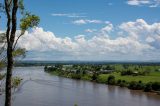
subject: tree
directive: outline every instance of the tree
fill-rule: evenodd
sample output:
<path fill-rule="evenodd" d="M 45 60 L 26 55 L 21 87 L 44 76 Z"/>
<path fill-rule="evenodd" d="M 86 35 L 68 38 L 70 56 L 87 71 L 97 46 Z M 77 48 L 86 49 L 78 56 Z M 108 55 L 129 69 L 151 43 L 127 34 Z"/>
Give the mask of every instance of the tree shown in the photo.
<path fill-rule="evenodd" d="M 109 75 L 107 81 L 108 84 L 110 85 L 114 85 L 115 83 L 115 76 L 111 75 Z"/>
<path fill-rule="evenodd" d="M 39 17 L 28 12 L 26 12 L 23 4 L 23 0 L 4 0 L 4 5 L 5 13 L 7 17 L 7 28 L 6 32 L 7 46 L 7 66 L 6 83 L 6 87 L 5 94 L 6 92 L 5 102 L 5 106 L 11 106 L 11 88 L 12 70 L 14 61 L 13 56 L 15 54 L 13 54 L 16 48 L 17 43 L 19 39 L 23 34 L 24 36 L 25 31 L 30 28 L 38 25 L 39 21 L 40 21 Z M 23 18 L 20 21 L 20 26 L 21 34 L 15 40 L 16 35 L 17 25 L 17 18 L 18 10 L 20 10 L 20 16 L 21 14 Z"/>
<path fill-rule="evenodd" d="M 6 42 L 7 44 L 6 39 L 6 34 L 4 33 L 0 33 L 0 71 L 5 65 L 7 57 L 6 53 L 7 51 L 6 46 L 7 48 Z M 13 55 L 14 59 L 18 60 L 16 59 L 23 57 L 24 59 L 26 51 L 25 48 L 17 48 L 13 51 Z"/>

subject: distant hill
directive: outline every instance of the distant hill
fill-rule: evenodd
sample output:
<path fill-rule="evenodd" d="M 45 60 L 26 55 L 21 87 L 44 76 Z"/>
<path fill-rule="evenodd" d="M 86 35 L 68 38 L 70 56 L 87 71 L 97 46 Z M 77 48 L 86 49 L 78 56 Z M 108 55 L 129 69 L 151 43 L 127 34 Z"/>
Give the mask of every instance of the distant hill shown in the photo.
<path fill-rule="evenodd" d="M 66 64 L 64 65 L 71 64 L 91 64 L 95 65 L 102 64 L 130 64 L 145 65 L 160 65 L 160 62 L 156 62 L 154 61 L 155 62 L 148 61 L 150 62 L 136 61 L 16 61 L 15 64 L 17 66 L 42 66 L 49 65 L 62 64 Z"/>

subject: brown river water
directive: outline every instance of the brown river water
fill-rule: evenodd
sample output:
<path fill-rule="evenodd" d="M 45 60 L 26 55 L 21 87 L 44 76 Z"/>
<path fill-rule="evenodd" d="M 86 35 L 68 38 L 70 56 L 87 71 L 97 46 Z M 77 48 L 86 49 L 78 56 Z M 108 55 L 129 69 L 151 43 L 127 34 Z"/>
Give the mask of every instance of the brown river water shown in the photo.
<path fill-rule="evenodd" d="M 75 80 L 56 76 L 52 76 L 47 73 L 44 72 L 44 67 L 15 67 L 13 72 L 14 76 L 19 76 L 23 78 L 23 82 L 22 83 L 16 92 L 15 91 L 12 97 L 12 106 L 74 106 L 75 103 L 79 106 L 160 106 L 160 95 L 153 94 L 149 93 L 145 93 L 140 91 L 133 91 L 126 88 L 123 88 L 115 86 L 110 86 L 103 84 L 99 84 L 91 82 L 79 80 Z M 0 106 L 4 106 L 4 95 L 0 95 Z"/>

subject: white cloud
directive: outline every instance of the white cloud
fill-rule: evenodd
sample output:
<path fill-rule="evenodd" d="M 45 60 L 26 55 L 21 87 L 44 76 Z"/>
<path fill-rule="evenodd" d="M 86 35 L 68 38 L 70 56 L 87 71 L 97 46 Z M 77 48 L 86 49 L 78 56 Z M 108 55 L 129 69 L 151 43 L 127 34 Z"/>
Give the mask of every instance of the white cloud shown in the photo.
<path fill-rule="evenodd" d="M 155 41 L 154 38 L 150 37 L 147 37 L 146 40 L 146 42 L 150 43 Z"/>
<path fill-rule="evenodd" d="M 55 13 L 51 14 L 52 16 L 63 17 L 76 18 L 80 18 L 87 17 L 83 14 L 85 13 L 78 13 L 80 14 L 76 13 Z"/>
<path fill-rule="evenodd" d="M 35 28 L 30 32 L 26 32 L 24 36 L 20 39 L 19 44 L 18 42 L 19 47 L 25 47 L 28 51 L 32 51 L 37 52 L 37 54 L 32 57 L 34 57 L 38 56 L 39 59 L 39 54 L 40 53 L 43 58 L 42 54 L 43 54 L 45 60 L 45 52 L 47 56 L 47 59 L 57 59 L 80 60 L 109 60 L 107 59 L 115 60 L 119 60 L 124 59 L 129 60 L 140 59 L 144 60 L 148 59 L 149 60 L 154 59 L 158 56 L 160 49 L 160 23 L 157 23 L 149 24 L 142 19 L 137 19 L 136 21 L 132 22 L 133 21 L 122 23 L 119 27 L 120 32 L 125 36 L 122 37 L 110 38 L 111 35 L 107 35 L 110 33 L 104 33 L 106 36 L 100 34 L 102 29 L 108 32 L 112 31 L 114 28 L 112 24 L 111 23 L 107 26 L 103 28 L 99 31 L 100 33 L 97 35 L 87 39 L 84 35 L 80 35 L 76 36 L 73 38 L 67 37 L 63 38 L 57 37 L 54 33 L 49 31 L 45 31 L 41 28 Z"/>
<path fill-rule="evenodd" d="M 76 20 L 72 22 L 77 25 L 87 24 L 87 22 L 85 20 L 81 19 L 80 20 Z"/>
<path fill-rule="evenodd" d="M 126 2 L 130 5 L 140 5 L 149 4 L 150 2 L 150 0 L 129 0 Z"/>
<path fill-rule="evenodd" d="M 105 26 L 105 27 L 100 30 L 104 33 L 107 32 L 108 33 L 112 31 L 113 31 L 113 24 L 109 23 Z"/>
<path fill-rule="evenodd" d="M 118 27 L 125 32 L 126 32 L 131 36 L 136 39 L 142 40 L 142 41 L 146 39 L 147 37 L 151 37 L 157 39 L 155 38 L 159 37 L 160 33 L 160 23 L 157 23 L 149 24 L 142 19 L 138 19 L 134 22 L 129 22 L 123 23 Z"/>
<path fill-rule="evenodd" d="M 86 29 L 85 32 L 92 33 L 98 30 L 96 29 Z"/>
<path fill-rule="evenodd" d="M 72 22 L 74 24 L 79 25 L 90 24 L 88 23 L 97 24 L 105 23 L 100 20 L 94 20 L 82 19 L 78 19 L 80 20 L 76 20 Z"/>
<path fill-rule="evenodd" d="M 128 5 L 141 6 L 139 5 L 143 6 L 144 5 L 150 7 L 156 7 L 160 6 L 160 0 L 128 0 L 127 3 Z"/>

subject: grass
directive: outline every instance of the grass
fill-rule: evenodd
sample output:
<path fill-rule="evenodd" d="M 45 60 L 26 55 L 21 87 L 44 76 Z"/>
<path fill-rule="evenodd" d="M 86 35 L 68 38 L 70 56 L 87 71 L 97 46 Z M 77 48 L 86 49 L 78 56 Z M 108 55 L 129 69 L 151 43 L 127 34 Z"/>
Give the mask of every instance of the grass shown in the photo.
<path fill-rule="evenodd" d="M 121 76 L 120 73 L 115 73 L 117 72 L 110 74 L 103 74 L 99 75 L 98 80 L 98 82 L 105 83 L 109 75 L 114 75 L 117 81 L 119 79 L 124 80 L 128 82 L 135 81 L 142 81 L 143 83 L 154 82 L 160 82 L 160 72 L 152 72 L 148 75 L 144 76 Z"/>
<path fill-rule="evenodd" d="M 148 75 L 142 76 L 121 76 L 121 74 L 117 72 L 113 72 L 115 73 L 107 74 L 100 74 L 97 79 L 97 82 L 102 83 L 106 83 L 107 79 L 109 75 L 114 75 L 116 80 L 120 80 L 118 79 L 125 80 L 126 82 L 137 81 L 142 81 L 143 83 L 154 82 L 160 82 L 160 72 L 152 72 Z M 67 74 L 59 75 L 59 73 L 55 71 L 50 72 L 51 75 L 54 75 L 66 77 L 70 78 L 71 77 L 70 74 L 66 75 Z M 87 74 L 85 75 L 84 75 L 80 78 L 83 80 L 91 80 L 91 76 Z"/>

